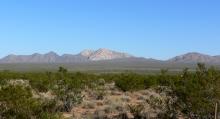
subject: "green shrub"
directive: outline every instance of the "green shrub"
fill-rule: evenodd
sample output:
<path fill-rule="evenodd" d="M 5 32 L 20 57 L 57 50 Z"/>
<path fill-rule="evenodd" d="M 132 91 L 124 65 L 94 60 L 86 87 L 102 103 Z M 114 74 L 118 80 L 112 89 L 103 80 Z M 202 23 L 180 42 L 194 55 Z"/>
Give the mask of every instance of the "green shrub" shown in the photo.
<path fill-rule="evenodd" d="M 41 100 L 33 98 L 31 89 L 28 87 L 24 87 L 20 85 L 9 85 L 7 86 L 3 86 L 0 90 L 0 118 L 5 118 L 9 119 L 14 118 L 24 119 L 31 118 L 40 118 L 39 116 L 44 113 L 45 114 L 49 115 L 47 116 L 50 117 L 56 117 L 54 116 L 49 116 L 50 115 L 56 115 L 56 113 L 53 109 L 52 111 L 53 105 L 47 105 L 46 107 L 46 102 L 42 102 Z"/>
<path fill-rule="evenodd" d="M 32 98 L 32 94 L 30 88 L 24 87 L 17 85 L 16 86 L 10 85 L 11 86 L 6 86 L 1 88 L 0 91 L 0 101 L 2 106 L 0 106 L 0 115 L 5 118 L 14 118 L 12 117 L 18 118 L 22 118 L 20 119 L 26 118 L 30 118 L 35 115 L 35 112 L 39 106 L 40 105 L 38 101 L 37 100 Z"/>
<path fill-rule="evenodd" d="M 191 118 L 213 118 L 214 107 L 214 103 L 218 100 L 220 99 L 220 98 L 216 93 L 220 91 L 217 87 L 219 87 L 220 85 L 218 82 L 217 84 L 219 77 L 219 72 L 217 75 L 217 71 L 213 69 L 207 69 L 204 64 L 199 63 L 197 68 L 196 73 L 191 73 L 191 74 L 185 71 L 183 71 L 182 77 L 177 80 L 173 80 L 175 81 L 175 85 L 173 87 L 174 92 L 175 92 L 178 97 L 179 101 L 178 102 L 178 106 L 182 111 L 182 112 L 186 114 Z"/>
<path fill-rule="evenodd" d="M 118 77 L 119 78 L 115 80 L 115 85 L 119 88 L 124 91 L 133 91 L 138 90 L 145 89 L 145 82 L 144 82 L 145 80 L 143 76 L 136 74 L 130 73 L 132 74 L 122 74 Z"/>
<path fill-rule="evenodd" d="M 30 86 L 31 84 L 32 88 L 36 89 L 38 92 L 47 92 L 49 89 L 49 82 L 46 81 L 48 80 L 37 79 L 39 80 L 31 80 L 30 82 Z"/>
<path fill-rule="evenodd" d="M 144 80 L 144 84 L 145 88 L 149 88 L 153 86 L 156 86 L 158 82 L 157 83 L 157 79 L 156 76 L 153 76 L 149 75 L 151 76 L 146 76 L 146 78 Z"/>
<path fill-rule="evenodd" d="M 83 81 L 78 79 L 74 79 L 73 77 L 71 78 L 69 78 L 65 76 L 62 79 L 58 80 L 57 79 L 57 83 L 56 85 L 53 89 L 53 90 L 55 93 L 57 97 L 57 100 L 61 101 L 62 103 L 60 110 L 60 111 L 69 112 L 71 111 L 72 107 L 76 104 L 80 103 L 82 100 L 81 90 L 84 88 Z"/>

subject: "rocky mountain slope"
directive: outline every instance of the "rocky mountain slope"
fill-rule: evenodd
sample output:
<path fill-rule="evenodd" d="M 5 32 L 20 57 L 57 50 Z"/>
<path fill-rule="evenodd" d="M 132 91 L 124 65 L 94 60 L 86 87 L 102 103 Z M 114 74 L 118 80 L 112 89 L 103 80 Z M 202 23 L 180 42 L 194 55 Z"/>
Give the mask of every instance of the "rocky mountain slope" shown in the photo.
<path fill-rule="evenodd" d="M 124 53 L 118 52 L 103 48 L 100 49 L 96 51 L 88 50 L 86 50 L 80 53 L 82 56 L 88 57 L 88 59 L 93 61 L 106 60 L 118 59 L 127 58 L 132 58 L 133 56 L 126 53 Z"/>

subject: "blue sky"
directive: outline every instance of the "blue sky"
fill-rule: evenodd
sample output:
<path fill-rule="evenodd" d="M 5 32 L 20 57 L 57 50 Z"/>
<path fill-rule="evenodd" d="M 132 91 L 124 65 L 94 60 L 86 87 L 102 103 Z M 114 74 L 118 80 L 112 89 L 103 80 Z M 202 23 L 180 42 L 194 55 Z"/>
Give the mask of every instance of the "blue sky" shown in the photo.
<path fill-rule="evenodd" d="M 0 57 L 13 53 L 14 54 L 31 54 L 36 52 L 43 53 L 54 51 L 59 54 L 66 53 L 70 53 L 74 54 L 79 52 L 84 49 L 88 49 L 107 48 L 127 52 L 139 56 L 150 57 L 160 59 L 166 59 L 181 54 L 194 51 L 214 55 L 220 54 L 220 0 L 18 0 L 2 0 L 0 3 Z"/>

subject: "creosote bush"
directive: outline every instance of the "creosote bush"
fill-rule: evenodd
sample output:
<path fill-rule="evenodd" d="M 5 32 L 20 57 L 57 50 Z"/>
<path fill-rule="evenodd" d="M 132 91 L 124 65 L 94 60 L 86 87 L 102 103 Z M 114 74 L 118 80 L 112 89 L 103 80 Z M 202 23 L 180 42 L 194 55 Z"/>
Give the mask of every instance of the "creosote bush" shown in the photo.
<path fill-rule="evenodd" d="M 145 80 L 144 82 L 145 77 L 141 75 L 130 73 L 125 73 L 127 74 L 122 73 L 124 74 L 119 75 L 117 79 L 115 81 L 115 85 L 121 89 L 121 90 L 126 91 L 133 91 L 143 89 L 145 88 L 145 84 L 144 86 Z"/>
<path fill-rule="evenodd" d="M 20 119 L 34 118 L 45 119 L 45 117 L 52 119 L 58 118 L 60 116 L 53 110 L 50 109 L 54 108 L 54 105 L 50 105 L 49 107 L 49 103 L 43 102 L 40 100 L 32 97 L 32 93 L 30 88 L 28 87 L 24 87 L 20 85 L 8 85 L 6 86 L 2 86 L 0 90 L 0 118 L 5 119 L 17 118 Z"/>

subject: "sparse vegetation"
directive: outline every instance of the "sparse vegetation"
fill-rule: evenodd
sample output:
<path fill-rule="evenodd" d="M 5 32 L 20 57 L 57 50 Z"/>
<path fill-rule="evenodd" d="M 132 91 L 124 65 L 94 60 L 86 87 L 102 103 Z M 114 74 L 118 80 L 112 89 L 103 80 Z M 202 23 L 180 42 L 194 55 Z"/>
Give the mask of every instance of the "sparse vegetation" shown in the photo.
<path fill-rule="evenodd" d="M 161 70 L 161 73 L 156 75 L 148 75 L 132 73 L 110 74 L 90 74 L 77 72 L 71 73 L 61 66 L 57 72 L 35 73 L 22 73 L 6 71 L 0 72 L 0 118 L 5 119 L 17 118 L 21 119 L 32 118 L 40 118 L 44 119 L 61 118 L 63 113 L 67 112 L 71 113 L 75 107 L 79 108 L 80 106 L 85 110 L 87 109 L 94 110 L 94 114 L 90 114 L 90 117 L 98 118 L 99 116 L 107 118 L 105 114 L 120 112 L 119 117 L 128 117 L 128 111 L 135 117 L 141 118 L 141 116 L 146 115 L 150 116 L 150 112 L 146 112 L 146 105 L 150 105 L 151 109 L 160 109 L 161 111 L 157 113 L 158 118 L 176 118 L 180 115 L 189 118 L 213 118 L 214 114 L 214 104 L 220 100 L 220 71 L 214 68 L 215 67 L 206 68 L 204 64 L 199 63 L 196 72 L 189 72 L 187 68 L 183 70 L 183 72 L 179 74 L 169 74 L 168 70 Z M 141 104 L 135 102 L 141 101 Z"/>

